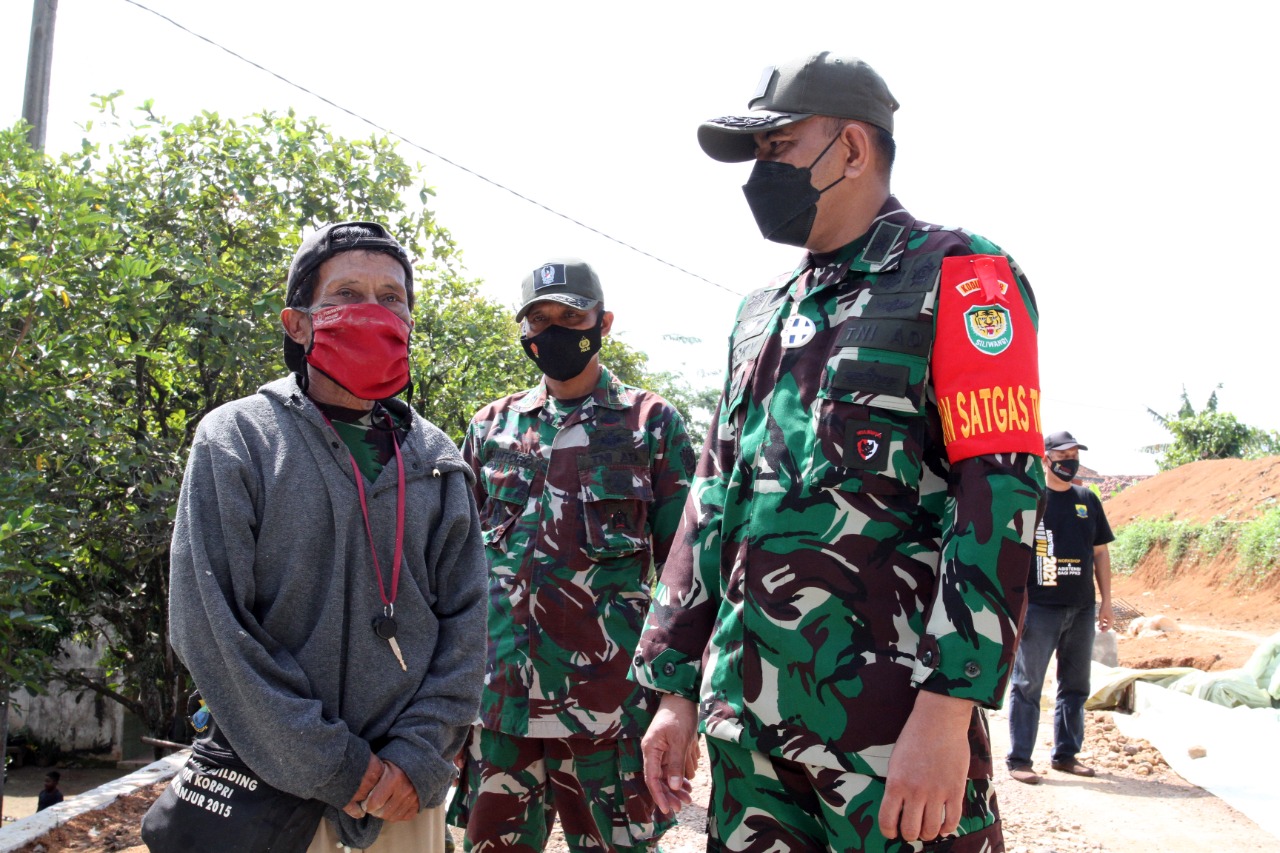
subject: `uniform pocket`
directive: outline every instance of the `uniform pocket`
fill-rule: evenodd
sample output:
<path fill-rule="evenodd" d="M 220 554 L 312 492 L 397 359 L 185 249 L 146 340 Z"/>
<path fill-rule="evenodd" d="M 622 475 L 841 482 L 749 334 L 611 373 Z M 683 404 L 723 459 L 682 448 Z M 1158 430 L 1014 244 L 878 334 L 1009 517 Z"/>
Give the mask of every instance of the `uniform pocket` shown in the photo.
<path fill-rule="evenodd" d="M 629 466 L 592 466 L 579 469 L 580 487 L 588 554 L 594 559 L 606 559 L 649 549 L 647 521 L 648 508 L 653 498 L 651 475 L 648 468 Z"/>
<path fill-rule="evenodd" d="M 814 405 L 814 445 L 811 461 L 810 481 L 819 486 L 851 492 L 916 495 L 923 470 L 921 454 L 926 426 L 922 415 L 927 374 L 927 359 L 919 353 L 850 347 L 861 327 L 847 329 L 830 355 Z M 909 343 L 921 350 L 926 344 L 912 341 L 902 344 L 906 350 Z"/>
<path fill-rule="evenodd" d="M 482 472 L 482 480 L 487 497 L 481 519 L 482 535 L 486 546 L 499 547 L 508 530 L 520 515 L 528 501 L 534 472 L 530 469 L 508 464 L 491 464 L 484 465 Z"/>
<path fill-rule="evenodd" d="M 883 494 L 915 494 L 918 490 L 923 467 L 921 457 L 923 418 L 841 400 L 820 397 L 816 402 L 813 416 L 816 420 L 814 427 L 815 445 L 811 460 L 810 482 L 820 487 L 852 492 Z"/>

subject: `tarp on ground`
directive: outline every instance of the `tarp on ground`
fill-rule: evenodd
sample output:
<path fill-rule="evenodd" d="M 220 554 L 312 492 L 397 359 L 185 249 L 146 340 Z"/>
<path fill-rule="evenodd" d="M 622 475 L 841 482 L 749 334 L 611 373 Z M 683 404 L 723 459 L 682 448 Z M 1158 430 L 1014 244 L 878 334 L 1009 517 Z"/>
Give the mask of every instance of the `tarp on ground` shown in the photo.
<path fill-rule="evenodd" d="M 1139 680 L 1229 708 L 1242 707 L 1261 709 L 1274 709 L 1280 706 L 1280 632 L 1260 643 L 1244 666 L 1237 669 L 1209 672 L 1187 667 L 1173 667 L 1142 670 L 1123 668 L 1107 668 L 1103 676 L 1095 669 L 1091 681 L 1093 692 L 1085 704 L 1089 710 L 1128 709 L 1129 686 Z"/>
<path fill-rule="evenodd" d="M 1133 686 L 1133 714 L 1116 713 L 1112 716 L 1118 729 L 1127 737 L 1145 739 L 1158 749 L 1171 768 L 1188 781 L 1219 797 L 1280 839 L 1280 786 L 1276 782 L 1276 768 L 1280 767 L 1280 712 L 1275 709 L 1228 708 L 1136 678 L 1116 679 L 1116 671 L 1095 662 L 1092 681 L 1107 690 L 1122 682 Z M 1191 758 L 1193 746 L 1205 750 L 1202 758 Z M 1168 672 L 1163 675 L 1176 681 L 1181 675 Z"/>

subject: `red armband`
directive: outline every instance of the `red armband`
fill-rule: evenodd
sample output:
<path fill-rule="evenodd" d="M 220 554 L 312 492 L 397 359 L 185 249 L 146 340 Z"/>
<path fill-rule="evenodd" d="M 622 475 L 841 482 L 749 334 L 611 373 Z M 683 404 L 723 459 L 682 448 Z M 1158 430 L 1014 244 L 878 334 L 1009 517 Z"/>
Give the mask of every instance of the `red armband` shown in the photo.
<path fill-rule="evenodd" d="M 1043 455 L 1036 328 L 1006 257 L 994 255 L 974 255 L 944 258 L 942 266 L 932 370 L 947 452 L 952 463 L 983 454 L 1021 452 Z"/>

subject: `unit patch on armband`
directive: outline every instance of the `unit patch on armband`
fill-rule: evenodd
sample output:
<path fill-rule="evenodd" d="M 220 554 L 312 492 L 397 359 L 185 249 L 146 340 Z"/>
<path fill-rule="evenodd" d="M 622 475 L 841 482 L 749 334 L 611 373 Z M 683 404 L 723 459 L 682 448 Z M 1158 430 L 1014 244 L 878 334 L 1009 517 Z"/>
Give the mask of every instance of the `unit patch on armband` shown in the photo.
<path fill-rule="evenodd" d="M 998 305 L 980 305 L 968 308 L 964 314 L 965 325 L 970 341 L 976 349 L 988 355 L 997 355 L 1008 348 L 1013 338 L 1013 327 L 1009 312 L 1005 307 Z"/>

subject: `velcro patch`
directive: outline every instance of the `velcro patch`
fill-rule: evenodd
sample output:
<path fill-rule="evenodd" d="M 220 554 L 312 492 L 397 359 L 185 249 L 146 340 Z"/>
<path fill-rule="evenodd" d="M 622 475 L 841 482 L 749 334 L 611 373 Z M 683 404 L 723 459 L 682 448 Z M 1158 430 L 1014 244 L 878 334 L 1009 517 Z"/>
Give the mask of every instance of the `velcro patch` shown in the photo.
<path fill-rule="evenodd" d="M 900 397 L 905 395 L 909 378 L 909 368 L 903 365 L 885 364 L 851 359 L 843 359 L 837 363 L 837 369 L 830 382 L 831 389 L 844 392 L 856 391 L 874 394 Z"/>
<path fill-rule="evenodd" d="M 864 318 L 916 319 L 923 309 L 924 302 L 926 297 L 925 293 L 906 294 L 888 293 L 876 293 L 871 296 L 859 315 Z"/>
<path fill-rule="evenodd" d="M 854 317 L 845 321 L 838 342 L 839 347 L 865 347 L 919 356 L 928 355 L 932 341 L 932 323 L 927 321 Z"/>
<path fill-rule="evenodd" d="M 539 290 L 545 287 L 567 284 L 565 264 L 559 263 L 547 263 L 534 273 L 535 290 Z"/>
<path fill-rule="evenodd" d="M 845 421 L 844 442 L 842 463 L 844 467 L 883 473 L 887 468 L 890 450 L 889 431 L 886 425 L 870 421 L 849 419 Z"/>
<path fill-rule="evenodd" d="M 889 259 L 892 251 L 905 229 L 900 225 L 886 221 L 880 221 L 860 256 L 863 262 L 873 266 L 884 265 Z"/>

